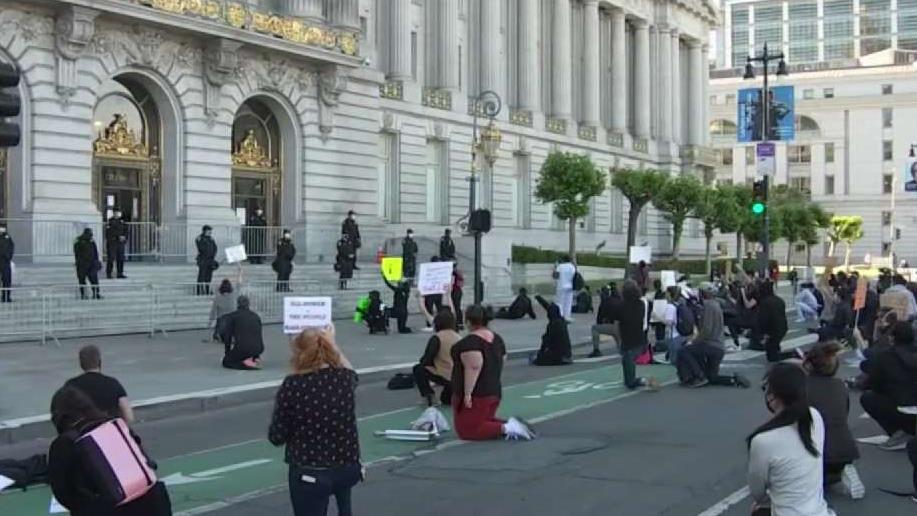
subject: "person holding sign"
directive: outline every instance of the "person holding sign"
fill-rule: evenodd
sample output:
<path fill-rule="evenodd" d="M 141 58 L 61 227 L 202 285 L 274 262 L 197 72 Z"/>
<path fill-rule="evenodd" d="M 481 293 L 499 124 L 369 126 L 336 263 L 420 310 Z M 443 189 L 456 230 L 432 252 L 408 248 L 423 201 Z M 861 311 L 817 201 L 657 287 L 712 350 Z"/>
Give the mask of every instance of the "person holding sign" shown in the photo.
<path fill-rule="evenodd" d="M 217 246 L 211 235 L 212 227 L 208 225 L 203 225 L 201 234 L 194 240 L 197 250 L 196 264 L 198 268 L 197 283 L 197 295 L 210 295 L 211 291 L 210 284 L 212 280 L 213 271 L 217 269 L 219 265 L 216 260 L 217 250 Z"/>
<path fill-rule="evenodd" d="M 268 437 L 273 446 L 285 446 L 285 460 L 289 468 L 288 479 L 294 516 L 314 516 L 327 514 L 330 498 L 334 495 L 338 515 L 352 516 L 351 489 L 363 480 L 355 405 L 355 395 L 358 379 L 352 365 L 335 342 L 334 326 L 321 329 L 305 329 L 290 342 L 292 356 L 290 360 L 292 371 L 284 380 L 277 392 Z"/>
<path fill-rule="evenodd" d="M 406 323 L 408 315 L 408 307 L 407 307 L 411 289 L 410 282 L 407 278 L 403 278 L 395 283 L 390 282 L 383 274 L 383 280 L 388 287 L 393 291 L 392 316 L 397 320 L 397 329 L 400 334 L 407 334 L 412 333 L 411 328 L 407 327 Z"/>
<path fill-rule="evenodd" d="M 222 362 L 223 368 L 242 370 L 255 370 L 261 368 L 261 355 L 264 351 L 264 346 L 262 334 L 262 323 L 260 317 L 250 309 L 250 303 L 247 296 L 239 296 L 237 300 L 237 310 L 225 316 L 220 329 L 220 336 L 225 348 L 225 354 Z"/>
<path fill-rule="evenodd" d="M 293 263 L 296 253 L 296 249 L 292 241 L 290 230 L 284 230 L 283 236 L 277 244 L 276 257 L 271 266 L 277 274 L 277 279 L 276 292 L 290 292 L 289 280 L 293 270 Z"/>

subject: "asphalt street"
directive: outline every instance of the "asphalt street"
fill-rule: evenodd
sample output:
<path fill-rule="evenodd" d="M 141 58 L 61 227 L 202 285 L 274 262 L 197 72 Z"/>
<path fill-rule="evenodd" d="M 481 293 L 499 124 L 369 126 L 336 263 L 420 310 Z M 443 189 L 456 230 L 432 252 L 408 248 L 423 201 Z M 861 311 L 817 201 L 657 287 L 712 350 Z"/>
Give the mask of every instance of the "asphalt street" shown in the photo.
<path fill-rule="evenodd" d="M 354 490 L 356 514 L 389 515 L 426 514 L 634 515 L 748 515 L 749 500 L 740 496 L 745 483 L 745 436 L 768 417 L 760 390 L 714 387 L 692 390 L 669 384 L 657 393 L 630 393 L 622 388 L 620 367 L 613 359 L 556 368 L 538 368 L 512 360 L 505 372 L 504 415 L 520 414 L 537 423 L 540 439 L 529 443 L 459 443 L 450 434 L 437 444 L 391 442 L 372 436 L 375 429 L 405 428 L 420 411 L 414 391 L 387 391 L 382 380 L 362 383 L 358 391 L 362 454 L 369 467 L 367 481 Z M 209 513 L 221 516 L 290 515 L 281 451 L 265 442 L 271 403 L 253 403 L 220 410 L 139 424 L 137 428 L 151 454 L 161 463 L 160 476 L 168 481 L 177 515 Z M 861 445 L 863 458 L 858 465 L 867 488 L 867 499 L 855 502 L 833 495 L 829 500 L 840 514 L 913 515 L 913 503 L 878 492 L 877 486 L 907 491 L 911 474 L 904 455 Z M 51 492 L 42 487 L 0 495 L 0 515 L 20 516 L 47 515 Z M 724 367 L 758 380 L 763 373 L 763 358 L 755 354 L 733 354 Z M 873 421 L 859 418 L 861 410 L 854 398 L 851 422 L 857 438 L 880 433 Z M 34 441 L 0 449 L 0 457 L 12 457 L 46 449 L 47 441 Z M 671 383 L 675 371 L 666 365 L 641 369 Z"/>

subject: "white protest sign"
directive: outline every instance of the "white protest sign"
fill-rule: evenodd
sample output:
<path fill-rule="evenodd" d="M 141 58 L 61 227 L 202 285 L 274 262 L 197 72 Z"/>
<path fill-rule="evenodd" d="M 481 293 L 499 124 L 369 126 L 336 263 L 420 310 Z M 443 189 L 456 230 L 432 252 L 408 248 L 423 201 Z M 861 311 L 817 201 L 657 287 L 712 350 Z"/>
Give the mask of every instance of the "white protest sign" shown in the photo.
<path fill-rule="evenodd" d="M 453 266 L 453 262 L 431 262 L 420 264 L 418 284 L 418 290 L 422 296 L 448 293 L 451 287 Z"/>
<path fill-rule="evenodd" d="M 652 308 L 651 322 L 665 323 L 665 314 L 667 310 L 668 304 L 667 300 L 662 299 L 660 300 L 654 300 Z"/>
<path fill-rule="evenodd" d="M 630 246 L 630 256 L 629 263 L 638 263 L 642 261 L 649 264 L 651 261 L 652 248 L 649 246 Z"/>
<path fill-rule="evenodd" d="M 676 275 L 676 271 L 668 270 L 662 270 L 661 273 L 661 281 L 663 288 L 667 288 L 671 286 L 677 286 Z"/>
<path fill-rule="evenodd" d="M 15 482 L 13 479 L 0 475 L 0 492 L 1 492 L 7 487 L 14 484 Z"/>
<path fill-rule="evenodd" d="M 236 263 L 244 261 L 247 259 L 247 255 L 244 246 L 240 244 L 240 245 L 233 246 L 225 248 L 225 252 L 227 263 Z"/>
<path fill-rule="evenodd" d="M 297 334 L 308 328 L 320 328 L 330 325 L 332 321 L 332 297 L 284 297 L 283 328 L 285 334 Z"/>
<path fill-rule="evenodd" d="M 49 504 L 49 514 L 65 514 L 69 512 L 53 495 Z"/>

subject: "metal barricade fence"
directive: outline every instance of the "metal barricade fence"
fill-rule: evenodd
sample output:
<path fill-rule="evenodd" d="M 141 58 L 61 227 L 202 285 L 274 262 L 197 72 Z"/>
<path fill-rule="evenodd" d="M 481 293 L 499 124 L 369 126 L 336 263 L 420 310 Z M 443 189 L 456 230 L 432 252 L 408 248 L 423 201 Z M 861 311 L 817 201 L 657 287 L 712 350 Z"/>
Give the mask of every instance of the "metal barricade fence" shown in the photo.
<path fill-rule="evenodd" d="M 41 287 L 19 287 L 9 289 L 13 303 L 0 303 L 0 341 L 6 342 L 24 340 L 38 339 L 43 343 L 46 337 L 45 310 L 45 298 Z"/>
<path fill-rule="evenodd" d="M 14 240 L 16 247 L 16 257 L 73 257 L 73 242 L 87 227 L 93 230 L 94 236 L 101 254 L 104 248 L 103 227 L 102 222 L 87 223 L 75 221 L 18 219 L 7 218 L 0 219 L 0 223 L 6 224 L 9 235 Z"/>
<path fill-rule="evenodd" d="M 127 229 L 127 240 L 125 244 L 125 253 L 128 258 L 135 258 L 158 257 L 158 224 L 151 222 L 130 222 L 126 223 Z"/>
<path fill-rule="evenodd" d="M 271 261 L 275 257 L 277 245 L 282 236 L 284 228 L 279 226 L 243 226 L 240 231 L 241 235 L 240 243 L 244 245 L 250 262 L 254 259 L 262 261 Z"/>
<path fill-rule="evenodd" d="M 45 329 L 44 334 L 56 340 L 60 337 L 91 335 L 106 335 L 141 332 L 152 335 L 154 328 L 155 303 L 151 284 L 127 284 L 107 285 L 101 291 L 102 299 L 93 299 L 91 285 L 84 286 L 86 299 L 81 299 L 79 285 L 60 285 L 43 287 Z"/>

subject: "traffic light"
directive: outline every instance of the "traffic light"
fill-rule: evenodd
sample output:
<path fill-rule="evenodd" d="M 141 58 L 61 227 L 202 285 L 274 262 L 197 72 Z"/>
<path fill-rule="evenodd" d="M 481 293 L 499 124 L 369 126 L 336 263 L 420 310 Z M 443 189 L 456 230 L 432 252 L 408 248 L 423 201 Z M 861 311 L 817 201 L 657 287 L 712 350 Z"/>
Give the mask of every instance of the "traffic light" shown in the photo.
<path fill-rule="evenodd" d="M 753 214 L 759 216 L 764 215 L 766 210 L 767 196 L 767 191 L 765 181 L 755 181 L 753 185 L 753 192 L 751 210 Z"/>
<path fill-rule="evenodd" d="M 19 146 L 21 136 L 19 125 L 13 121 L 6 120 L 6 118 L 19 116 L 21 108 L 21 101 L 17 87 L 20 80 L 20 71 L 15 67 L 6 63 L 0 63 L 0 148 Z M 14 88 L 9 91 L 5 88 Z"/>

